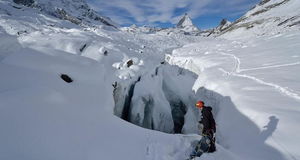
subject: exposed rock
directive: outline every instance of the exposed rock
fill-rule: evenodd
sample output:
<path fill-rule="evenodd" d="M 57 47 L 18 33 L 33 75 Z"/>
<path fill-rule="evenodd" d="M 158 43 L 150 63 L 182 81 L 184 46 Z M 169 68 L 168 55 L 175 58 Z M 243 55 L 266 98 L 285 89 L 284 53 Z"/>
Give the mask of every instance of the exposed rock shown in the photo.
<path fill-rule="evenodd" d="M 271 0 L 263 0 L 258 4 L 260 5 L 264 5 L 264 4 L 269 2 Z"/>
<path fill-rule="evenodd" d="M 15 6 L 11 6 L 16 9 L 22 9 L 22 7 Z"/>
<path fill-rule="evenodd" d="M 87 44 L 84 44 L 79 50 L 80 52 L 84 52 L 83 51 L 87 46 Z"/>
<path fill-rule="evenodd" d="M 184 31 L 185 34 L 191 34 L 188 32 L 199 31 L 199 30 L 193 23 L 191 19 L 186 12 L 185 14 L 180 20 L 176 26 L 178 28 L 179 28 Z"/>
<path fill-rule="evenodd" d="M 108 51 L 106 50 L 102 53 L 106 56 L 108 55 Z"/>
<path fill-rule="evenodd" d="M 278 24 L 278 26 L 284 25 L 285 24 L 289 22 L 290 21 L 292 21 L 298 18 L 300 18 L 300 16 L 294 16 L 290 18 L 289 18 Z"/>
<path fill-rule="evenodd" d="M 20 35 L 28 33 L 25 29 L 24 31 L 19 31 L 18 30 L 17 35 Z"/>
<path fill-rule="evenodd" d="M 176 26 L 176 27 L 180 28 L 184 28 L 188 26 L 192 26 L 193 25 L 192 21 L 186 12 L 185 14 L 180 20 Z"/>
<path fill-rule="evenodd" d="M 62 78 L 65 82 L 69 83 L 73 82 L 72 78 L 71 78 L 66 74 L 61 74 L 60 78 L 61 76 L 61 80 Z"/>
<path fill-rule="evenodd" d="M 99 25 L 104 25 L 109 26 L 114 28 L 118 28 L 118 25 L 113 22 L 107 17 L 101 16 L 95 11 L 89 7 L 85 0 L 53 0 L 49 1 L 39 0 L 14 0 L 15 3 L 39 9 L 39 10 L 52 16 L 65 20 L 67 20 L 75 24 L 83 26 L 91 26 L 93 27 Z"/>
<path fill-rule="evenodd" d="M 131 59 L 126 62 L 128 68 L 133 65 L 133 60 Z"/>
<path fill-rule="evenodd" d="M 224 26 L 228 21 L 226 19 L 222 19 L 220 23 L 220 26 Z"/>
<path fill-rule="evenodd" d="M 115 90 L 117 86 L 117 84 L 116 80 L 112 85 Z"/>
<path fill-rule="evenodd" d="M 227 19 L 222 19 L 217 27 L 211 30 L 209 34 L 207 36 L 215 35 L 220 33 L 230 26 L 231 25 L 231 21 L 230 23 Z"/>
<path fill-rule="evenodd" d="M 75 17 L 72 16 L 67 13 L 64 9 L 58 9 L 60 8 L 56 9 L 56 11 L 54 15 L 58 18 L 65 20 L 67 20 L 73 23 L 78 25 L 82 22 L 79 18 Z"/>
<path fill-rule="evenodd" d="M 14 3 L 19 4 L 26 6 L 28 6 L 28 7 L 33 5 L 35 1 L 33 0 L 13 0 Z"/>
<path fill-rule="evenodd" d="M 243 16 L 231 24 L 227 27 L 222 29 L 218 35 L 233 38 L 239 35 L 232 32 L 239 32 L 243 30 L 247 36 L 251 37 L 252 36 L 260 36 L 268 34 L 275 34 L 279 31 L 289 31 L 291 27 L 296 25 L 300 18 L 299 6 L 298 8 L 294 5 L 299 3 L 298 0 L 280 0 L 276 1 L 266 0 L 262 0 L 261 2 L 250 10 Z M 298 27 L 293 27 L 296 28 Z"/>

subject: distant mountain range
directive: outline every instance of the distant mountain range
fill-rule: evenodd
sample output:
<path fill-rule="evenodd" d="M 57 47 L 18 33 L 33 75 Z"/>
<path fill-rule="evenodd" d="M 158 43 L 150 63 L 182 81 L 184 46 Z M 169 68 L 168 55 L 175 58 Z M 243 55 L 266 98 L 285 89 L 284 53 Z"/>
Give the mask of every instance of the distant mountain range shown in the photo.
<path fill-rule="evenodd" d="M 45 14 L 51 15 L 60 19 L 67 20 L 75 24 L 86 26 L 84 25 L 90 26 L 103 25 L 110 26 L 116 28 L 119 26 L 110 19 L 110 18 L 99 15 L 98 13 L 89 7 L 85 0 L 12 0 L 17 4 L 38 9 L 42 12 L 47 13 Z"/>
<path fill-rule="evenodd" d="M 200 29 L 194 25 L 191 19 L 186 12 L 185 14 L 179 21 L 175 27 L 171 28 L 167 28 L 151 27 L 144 26 L 140 27 L 138 27 L 135 25 L 133 25 L 129 27 L 123 27 L 122 30 L 125 31 L 135 33 L 157 33 L 170 35 L 168 34 L 174 34 L 181 33 L 187 35 L 197 35 L 200 33 Z"/>
<path fill-rule="evenodd" d="M 136 33 L 140 33 L 151 34 L 156 33 L 166 35 L 175 34 L 179 34 L 199 36 L 206 36 L 239 37 L 241 32 L 246 34 L 243 36 L 258 36 L 268 34 L 276 34 L 287 30 L 300 28 L 300 0 L 263 0 L 249 11 L 243 16 L 237 20 L 231 23 L 224 18 L 217 27 L 206 30 L 201 30 L 194 25 L 190 17 L 186 14 L 180 19 L 176 26 L 169 28 L 149 27 L 145 26 L 139 27 L 135 25 L 128 27 L 121 27 L 109 18 L 101 15 L 89 7 L 85 0 L 14 0 L 10 0 L 17 4 L 12 7 L 18 8 L 21 5 L 37 9 L 46 14 L 85 27 L 104 27 L 119 29 L 127 32 Z"/>
<path fill-rule="evenodd" d="M 217 36 L 226 37 L 238 37 L 242 33 L 246 34 L 243 36 L 259 36 L 267 34 L 276 34 L 288 30 L 296 29 L 300 29 L 300 0 L 263 0 L 255 6 L 243 16 L 232 23 L 225 19 L 222 19 L 220 23 L 217 27 L 211 29 L 205 30 L 199 30 L 193 23 L 190 17 L 186 14 L 181 18 L 176 27 L 170 28 L 165 28 L 141 27 L 133 26 L 135 27 L 125 27 L 123 30 L 131 32 L 137 32 L 152 33 L 156 32 L 168 34 L 177 33 L 182 33 L 186 35 L 208 36 L 212 36 L 217 37 Z"/>

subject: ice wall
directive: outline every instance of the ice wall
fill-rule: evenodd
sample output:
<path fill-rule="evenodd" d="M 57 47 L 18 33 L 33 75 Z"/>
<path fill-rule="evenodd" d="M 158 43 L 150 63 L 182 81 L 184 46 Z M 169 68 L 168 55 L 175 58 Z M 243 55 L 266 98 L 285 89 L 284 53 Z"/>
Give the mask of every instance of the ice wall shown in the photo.
<path fill-rule="evenodd" d="M 160 131 L 170 133 L 199 133 L 198 127 L 199 111 L 194 106 L 195 102 L 199 99 L 192 90 L 193 85 L 198 76 L 190 71 L 180 68 L 177 66 L 166 64 L 161 64 L 151 71 L 143 75 L 137 80 L 130 79 L 125 81 L 118 82 L 114 90 L 115 110 L 115 115 L 125 120 L 142 127 Z"/>

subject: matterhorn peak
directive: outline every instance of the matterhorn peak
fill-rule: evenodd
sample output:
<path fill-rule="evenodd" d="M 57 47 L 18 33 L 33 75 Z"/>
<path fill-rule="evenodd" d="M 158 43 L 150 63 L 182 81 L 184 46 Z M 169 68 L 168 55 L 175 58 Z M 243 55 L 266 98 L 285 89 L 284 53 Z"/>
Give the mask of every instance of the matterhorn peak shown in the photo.
<path fill-rule="evenodd" d="M 193 26 L 192 20 L 191 19 L 186 12 L 184 15 L 180 20 L 177 25 L 178 28 L 184 28 L 188 26 Z"/>
<path fill-rule="evenodd" d="M 181 30 L 182 30 L 186 32 L 192 32 L 199 31 L 199 29 L 195 26 L 194 26 L 192 21 L 190 17 L 189 17 L 187 13 L 185 13 L 183 17 L 180 20 L 176 26 L 178 28 Z"/>

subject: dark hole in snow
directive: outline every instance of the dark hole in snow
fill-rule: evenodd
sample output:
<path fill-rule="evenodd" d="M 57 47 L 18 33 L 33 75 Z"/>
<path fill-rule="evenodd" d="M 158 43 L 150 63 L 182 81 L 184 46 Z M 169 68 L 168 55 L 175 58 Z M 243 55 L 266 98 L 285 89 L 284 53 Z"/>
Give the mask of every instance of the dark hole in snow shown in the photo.
<path fill-rule="evenodd" d="M 22 9 L 22 7 L 12 6 L 14 8 L 18 9 Z"/>
<path fill-rule="evenodd" d="M 127 121 L 142 127 L 169 133 L 184 133 L 184 127 L 189 106 L 191 106 L 186 100 L 186 98 L 180 97 L 181 94 L 175 92 L 179 91 L 176 85 L 180 83 L 184 84 L 186 80 L 181 81 L 182 77 L 187 75 L 182 73 L 186 71 L 178 67 L 174 67 L 169 65 L 161 65 L 155 68 L 151 74 L 151 72 L 138 78 L 135 81 L 134 79 L 123 82 L 113 83 L 115 106 L 114 111 L 115 115 Z M 173 78 L 177 79 L 169 84 L 169 82 Z M 194 108 L 190 108 L 190 112 L 194 112 Z M 192 77 L 192 81 L 194 81 L 196 77 Z M 188 94 L 194 94 L 191 90 Z M 193 97 L 191 101 L 197 101 Z M 198 122 L 196 119 L 194 123 Z M 190 76 L 192 74 L 186 74 Z M 187 98 L 190 95 L 186 95 Z"/>
<path fill-rule="evenodd" d="M 129 59 L 131 60 L 128 60 L 127 63 L 126 61 L 127 65 L 128 68 L 133 65 L 133 60 Z"/>
<path fill-rule="evenodd" d="M 24 31 L 19 31 L 18 30 L 17 35 L 20 35 L 28 33 L 25 29 Z"/>
<path fill-rule="evenodd" d="M 85 44 L 80 48 L 80 52 L 83 52 L 84 50 L 87 46 L 87 44 Z"/>
<path fill-rule="evenodd" d="M 61 80 L 62 78 L 65 82 L 69 83 L 73 82 L 72 78 L 71 78 L 66 74 L 61 74 L 60 78 L 61 76 Z"/>
<path fill-rule="evenodd" d="M 158 66 L 155 70 L 155 75 L 158 75 L 158 70 L 159 70 Z"/>
<path fill-rule="evenodd" d="M 132 84 L 129 89 L 128 94 L 125 99 L 124 107 L 122 108 L 124 108 L 122 114 L 121 118 L 127 121 L 130 121 L 130 117 L 129 116 L 130 112 L 130 108 L 132 97 L 134 93 L 134 90 L 135 84 Z"/>
<path fill-rule="evenodd" d="M 33 0 L 13 0 L 13 2 L 17 4 L 21 4 L 25 6 L 29 6 L 33 5 L 35 1 Z"/>
<path fill-rule="evenodd" d="M 115 90 L 117 86 L 117 82 L 114 82 L 112 85 Z"/>
<path fill-rule="evenodd" d="M 182 133 L 182 129 L 184 124 L 184 116 L 186 113 L 186 108 L 185 104 L 181 101 L 177 102 L 170 102 L 170 105 L 172 109 L 172 114 L 174 126 L 174 133 Z"/>
<path fill-rule="evenodd" d="M 103 54 L 106 56 L 108 55 L 108 51 L 106 49 Z"/>

